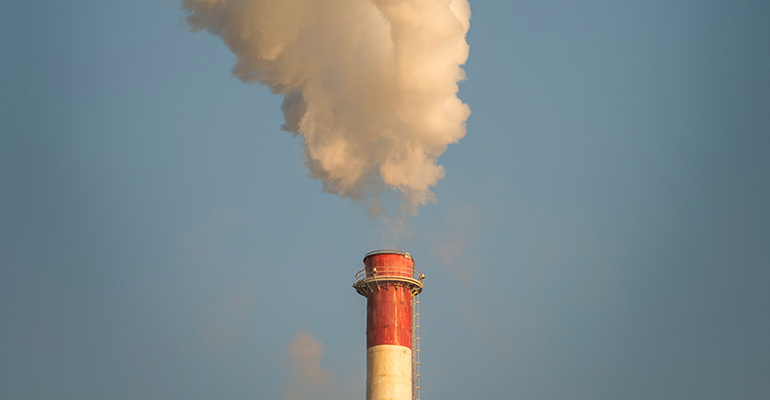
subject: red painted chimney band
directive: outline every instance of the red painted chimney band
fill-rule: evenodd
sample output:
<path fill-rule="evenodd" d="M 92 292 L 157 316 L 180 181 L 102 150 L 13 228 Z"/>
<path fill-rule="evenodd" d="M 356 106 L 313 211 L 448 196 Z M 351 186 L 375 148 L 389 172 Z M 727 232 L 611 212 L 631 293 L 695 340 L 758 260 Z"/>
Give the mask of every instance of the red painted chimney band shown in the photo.
<path fill-rule="evenodd" d="M 367 347 L 386 344 L 403 346 L 411 348 L 411 291 L 402 284 L 384 283 L 379 290 L 372 291 L 367 298 Z"/>

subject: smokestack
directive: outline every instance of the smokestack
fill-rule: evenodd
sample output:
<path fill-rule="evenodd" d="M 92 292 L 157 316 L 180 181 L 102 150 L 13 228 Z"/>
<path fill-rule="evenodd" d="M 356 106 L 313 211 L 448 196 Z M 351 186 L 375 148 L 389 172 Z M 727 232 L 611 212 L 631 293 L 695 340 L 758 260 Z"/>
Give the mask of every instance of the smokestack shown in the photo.
<path fill-rule="evenodd" d="M 367 298 L 367 365 L 366 400 L 420 400 L 419 368 L 419 294 L 422 290 L 424 276 L 414 269 L 414 260 L 409 253 L 395 250 L 379 250 L 368 253 L 363 259 L 365 268 L 357 273 L 353 287 L 358 293 Z"/>

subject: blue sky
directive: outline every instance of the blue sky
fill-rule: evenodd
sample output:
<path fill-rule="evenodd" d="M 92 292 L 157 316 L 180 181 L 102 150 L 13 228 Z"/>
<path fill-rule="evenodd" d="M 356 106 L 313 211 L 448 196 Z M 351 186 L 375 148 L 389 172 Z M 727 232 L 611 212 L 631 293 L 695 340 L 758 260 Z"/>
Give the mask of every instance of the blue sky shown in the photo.
<path fill-rule="evenodd" d="M 335 392 L 308 392 L 306 398 L 364 398 L 365 302 L 350 286 L 366 252 L 390 245 L 412 253 L 426 278 L 422 299 L 423 399 L 511 398 L 516 399 L 764 399 L 770 396 L 770 29 L 770 6 L 760 1 L 471 1 L 470 56 L 459 95 L 472 109 L 467 136 L 440 158 L 448 173 L 435 189 L 438 201 L 407 222 L 409 233 L 394 240 L 381 236 L 382 224 L 348 201 L 321 192 L 321 183 L 306 177 L 300 140 L 282 131 L 281 99 L 258 85 L 244 85 L 229 73 L 235 58 L 216 36 L 187 33 L 178 1 L 60 2 L 35 0 L 0 4 L 0 233 L 0 397 L 6 399 L 246 399 L 281 399 L 293 379 L 292 346 L 308 333 L 325 348 L 320 361 Z"/>

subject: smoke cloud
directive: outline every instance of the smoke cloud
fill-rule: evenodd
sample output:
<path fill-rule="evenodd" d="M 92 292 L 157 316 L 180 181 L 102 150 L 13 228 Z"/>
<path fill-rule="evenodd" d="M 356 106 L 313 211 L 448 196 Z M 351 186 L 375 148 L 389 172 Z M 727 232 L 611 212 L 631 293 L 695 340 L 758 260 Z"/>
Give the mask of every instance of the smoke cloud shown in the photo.
<path fill-rule="evenodd" d="M 284 392 L 284 400 L 303 400 L 308 398 L 339 399 L 339 394 L 336 389 L 336 385 L 333 376 L 329 370 L 321 368 L 320 364 L 322 355 L 325 350 L 323 343 L 304 330 L 300 330 L 289 348 L 290 360 L 290 377 Z"/>
<path fill-rule="evenodd" d="M 192 31 L 205 30 L 220 37 L 236 56 L 233 74 L 244 82 L 259 81 L 285 97 L 282 106 L 285 122 L 282 128 L 302 137 L 308 175 L 323 182 L 323 191 L 362 202 L 374 215 L 383 212 L 380 199 L 383 194 L 394 190 L 401 200 L 401 213 L 416 215 L 418 206 L 437 201 L 431 189 L 445 176 L 445 169 L 436 162 L 449 144 L 456 143 L 465 135 L 470 109 L 457 97 L 458 83 L 466 77 L 461 67 L 468 57 L 469 47 L 465 39 L 469 26 L 470 8 L 467 0 L 182 0 L 182 8 L 188 13 L 187 21 Z"/>

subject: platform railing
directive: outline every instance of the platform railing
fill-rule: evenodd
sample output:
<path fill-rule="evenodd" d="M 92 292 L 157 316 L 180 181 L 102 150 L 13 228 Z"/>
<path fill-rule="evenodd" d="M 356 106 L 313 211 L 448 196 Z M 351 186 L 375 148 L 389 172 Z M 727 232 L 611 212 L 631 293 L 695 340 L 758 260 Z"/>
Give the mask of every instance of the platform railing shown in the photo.
<path fill-rule="evenodd" d="M 413 297 L 422 291 L 424 275 L 412 268 L 407 267 L 389 266 L 378 266 L 370 269 L 369 271 L 365 268 L 357 272 L 353 286 L 360 295 L 367 296 L 374 288 L 378 288 L 382 285 L 394 283 L 400 283 L 409 287 Z"/>

